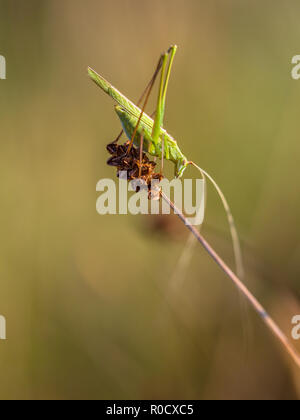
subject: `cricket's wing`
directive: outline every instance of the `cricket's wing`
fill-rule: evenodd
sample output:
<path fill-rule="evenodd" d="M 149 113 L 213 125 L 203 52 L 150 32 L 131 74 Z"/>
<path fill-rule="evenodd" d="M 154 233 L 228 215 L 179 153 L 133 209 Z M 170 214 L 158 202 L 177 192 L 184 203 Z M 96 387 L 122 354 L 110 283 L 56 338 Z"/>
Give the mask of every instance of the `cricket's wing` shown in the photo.
<path fill-rule="evenodd" d="M 133 103 L 101 76 L 92 69 L 88 67 L 88 74 L 93 81 L 105 92 L 120 105 L 129 113 L 134 117 L 139 118 L 142 112 L 142 110 Z M 142 119 L 143 123 L 147 125 L 152 130 L 154 121 L 148 115 L 144 113 Z"/>

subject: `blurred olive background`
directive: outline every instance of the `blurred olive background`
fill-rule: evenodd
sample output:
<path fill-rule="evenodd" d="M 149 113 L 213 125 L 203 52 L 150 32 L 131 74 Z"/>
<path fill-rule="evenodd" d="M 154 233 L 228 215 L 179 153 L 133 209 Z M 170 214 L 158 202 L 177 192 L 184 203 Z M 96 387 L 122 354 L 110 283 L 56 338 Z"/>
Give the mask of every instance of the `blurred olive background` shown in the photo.
<path fill-rule="evenodd" d="M 7 320 L 7 341 L 0 342 L 0 399 L 151 399 L 297 399 L 300 394 L 299 373 L 258 317 L 200 247 L 196 247 L 184 276 L 173 276 L 187 239 L 178 224 L 170 228 L 171 234 L 155 229 L 156 222 L 144 216 L 99 216 L 95 210 L 97 180 L 115 176 L 113 169 L 106 166 L 107 154 L 104 146 L 117 135 L 120 127 L 110 99 L 88 80 L 85 67 L 91 65 L 134 101 L 139 96 L 151 76 L 160 53 L 174 42 L 179 46 L 168 95 L 166 127 L 180 143 L 185 154 L 213 174 L 224 190 L 232 207 L 242 239 L 247 272 L 246 283 L 262 301 L 287 334 L 291 336 L 291 318 L 300 312 L 300 251 L 298 170 L 300 163 L 299 123 L 300 83 L 291 78 L 292 57 L 300 53 L 299 1 L 194 0 L 183 1 L 89 0 L 0 0 L 0 53 L 7 59 L 7 81 L 0 80 L 0 175 L 1 179 L 0 312 Z M 213 191 L 209 189 L 207 218 L 204 233 L 229 264 L 234 264 L 224 211 Z"/>

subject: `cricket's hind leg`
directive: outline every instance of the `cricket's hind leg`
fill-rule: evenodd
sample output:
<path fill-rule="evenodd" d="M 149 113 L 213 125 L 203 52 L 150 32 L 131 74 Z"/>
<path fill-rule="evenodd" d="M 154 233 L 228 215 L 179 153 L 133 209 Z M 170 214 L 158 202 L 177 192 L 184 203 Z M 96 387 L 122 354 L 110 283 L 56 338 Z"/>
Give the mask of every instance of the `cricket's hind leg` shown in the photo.
<path fill-rule="evenodd" d="M 142 101 L 144 97 L 146 97 L 145 98 L 141 112 L 137 123 L 131 138 L 131 140 L 128 147 L 127 153 L 129 154 L 134 142 L 135 137 L 137 132 L 144 113 L 151 93 L 158 75 L 162 67 L 163 63 L 164 56 L 163 54 L 160 58 L 157 66 L 153 76 L 142 95 L 141 100 Z"/>
<path fill-rule="evenodd" d="M 150 94 L 157 76 L 159 72 L 162 65 L 162 58 L 160 58 L 160 59 L 155 72 L 153 76 L 143 92 L 137 103 L 137 106 L 140 106 L 145 96 L 146 95 L 150 96 Z M 107 150 L 110 154 L 114 154 L 116 152 L 116 148 L 115 146 L 121 138 L 125 130 L 121 130 L 121 131 L 117 137 L 114 141 L 107 145 Z M 150 116 L 152 117 L 155 115 L 156 111 Z M 144 104 L 144 108 L 146 106 L 147 102 Z M 138 129 L 138 125 L 137 124 L 136 130 Z M 142 113 L 141 118 L 143 114 L 144 113 Z M 147 97 L 146 100 L 148 101 Z"/>

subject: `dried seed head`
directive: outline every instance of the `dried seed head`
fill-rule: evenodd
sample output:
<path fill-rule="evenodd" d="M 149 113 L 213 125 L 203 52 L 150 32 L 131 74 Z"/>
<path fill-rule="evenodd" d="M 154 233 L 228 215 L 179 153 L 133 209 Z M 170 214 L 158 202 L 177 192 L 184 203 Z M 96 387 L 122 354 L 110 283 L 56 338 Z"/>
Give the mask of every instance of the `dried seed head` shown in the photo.
<path fill-rule="evenodd" d="M 133 146 L 128 152 L 129 143 L 128 142 L 122 145 L 112 143 L 107 146 L 107 150 L 112 156 L 107 162 L 108 165 L 117 168 L 117 176 L 119 177 L 120 172 L 127 172 L 127 177 L 128 181 L 131 181 L 140 179 L 148 187 L 149 195 L 149 199 L 159 199 L 159 187 L 152 188 L 152 181 L 160 182 L 163 178 L 162 174 L 155 172 L 156 163 L 149 160 L 148 156 L 144 152 L 141 154 L 139 149 Z M 140 187 L 137 187 L 137 192 L 140 191 Z"/>

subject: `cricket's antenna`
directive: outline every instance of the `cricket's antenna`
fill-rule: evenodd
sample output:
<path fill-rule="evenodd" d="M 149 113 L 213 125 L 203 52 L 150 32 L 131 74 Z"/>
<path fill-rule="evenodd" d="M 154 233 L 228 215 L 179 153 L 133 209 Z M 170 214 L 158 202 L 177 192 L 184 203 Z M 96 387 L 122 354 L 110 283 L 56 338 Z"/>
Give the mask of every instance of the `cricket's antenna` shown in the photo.
<path fill-rule="evenodd" d="M 233 249 L 236 263 L 236 269 L 238 277 L 242 279 L 245 273 L 242 255 L 240 240 L 232 213 L 231 209 L 225 196 L 221 189 L 214 179 L 207 172 L 191 161 L 189 164 L 195 167 L 201 173 L 202 177 L 206 177 L 211 182 L 218 194 L 222 202 L 227 218 L 229 225 L 233 245 Z"/>

